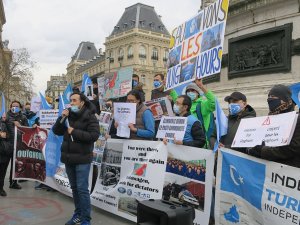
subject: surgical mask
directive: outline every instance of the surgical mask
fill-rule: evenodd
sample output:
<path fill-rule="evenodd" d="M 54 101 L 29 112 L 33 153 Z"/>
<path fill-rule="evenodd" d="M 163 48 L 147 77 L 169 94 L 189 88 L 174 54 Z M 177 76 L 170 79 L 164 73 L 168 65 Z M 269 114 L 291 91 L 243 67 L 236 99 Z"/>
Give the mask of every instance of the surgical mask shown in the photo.
<path fill-rule="evenodd" d="M 269 110 L 270 112 L 275 111 L 280 105 L 281 107 L 281 99 L 268 98 L 267 101 L 269 106 Z"/>
<path fill-rule="evenodd" d="M 173 105 L 173 110 L 175 114 L 179 115 L 181 110 L 180 111 L 180 107 L 176 104 Z"/>
<path fill-rule="evenodd" d="M 156 89 L 162 86 L 162 82 L 158 81 L 154 81 L 153 84 L 154 88 L 156 88 Z"/>
<path fill-rule="evenodd" d="M 12 107 L 11 110 L 13 113 L 16 113 L 20 112 L 20 108 L 18 107 Z"/>
<path fill-rule="evenodd" d="M 235 103 L 230 103 L 229 106 L 229 114 L 232 115 L 237 115 L 240 111 L 241 113 L 242 107 L 239 105 L 241 104 Z"/>
<path fill-rule="evenodd" d="M 72 106 L 71 107 L 71 111 L 75 113 L 79 112 L 80 110 L 80 108 L 78 106 L 74 105 Z"/>
<path fill-rule="evenodd" d="M 193 102 L 197 97 L 197 94 L 194 92 L 187 92 L 187 96 L 190 97 L 190 98 Z"/>
<path fill-rule="evenodd" d="M 138 85 L 138 81 L 134 80 L 132 80 L 132 87 L 136 87 Z"/>

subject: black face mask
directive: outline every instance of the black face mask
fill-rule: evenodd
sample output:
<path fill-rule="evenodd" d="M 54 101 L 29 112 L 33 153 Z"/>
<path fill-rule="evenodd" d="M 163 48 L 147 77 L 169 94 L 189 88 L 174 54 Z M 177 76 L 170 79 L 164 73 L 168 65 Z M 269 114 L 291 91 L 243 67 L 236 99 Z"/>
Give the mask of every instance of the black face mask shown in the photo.
<path fill-rule="evenodd" d="M 279 107 L 280 107 L 282 103 L 281 104 L 281 99 L 277 99 L 269 98 L 267 100 L 269 106 L 269 110 L 270 112 L 274 111 Z"/>

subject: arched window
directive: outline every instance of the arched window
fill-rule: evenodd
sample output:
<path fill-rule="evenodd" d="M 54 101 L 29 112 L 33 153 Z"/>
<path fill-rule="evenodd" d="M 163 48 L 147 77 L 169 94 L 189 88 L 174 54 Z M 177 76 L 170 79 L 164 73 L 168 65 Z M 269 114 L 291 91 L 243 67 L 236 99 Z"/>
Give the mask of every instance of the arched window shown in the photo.
<path fill-rule="evenodd" d="M 139 58 L 144 58 L 145 60 L 146 56 L 146 49 L 144 45 L 141 45 L 139 49 Z"/>
<path fill-rule="evenodd" d="M 131 45 L 129 46 L 127 51 L 128 51 L 127 57 L 128 59 L 133 58 L 133 47 Z"/>
<path fill-rule="evenodd" d="M 122 61 L 124 57 L 124 52 L 123 48 L 120 48 L 119 51 L 118 56 L 119 54 L 118 59 L 118 61 Z"/>
<path fill-rule="evenodd" d="M 154 60 L 158 60 L 158 52 L 157 48 L 154 47 L 152 50 L 152 54 L 151 59 Z"/>
<path fill-rule="evenodd" d="M 167 62 L 169 54 L 169 50 L 167 49 L 165 49 L 164 54 L 163 61 L 166 62 Z"/>

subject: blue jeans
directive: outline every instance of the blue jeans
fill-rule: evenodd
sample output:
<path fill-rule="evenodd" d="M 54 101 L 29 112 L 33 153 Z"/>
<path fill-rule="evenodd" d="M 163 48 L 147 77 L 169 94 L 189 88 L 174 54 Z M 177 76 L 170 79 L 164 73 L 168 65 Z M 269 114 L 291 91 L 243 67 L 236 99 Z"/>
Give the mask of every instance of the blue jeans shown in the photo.
<path fill-rule="evenodd" d="M 91 164 L 66 164 L 65 166 L 71 187 L 75 206 L 75 213 L 79 215 L 82 221 L 87 220 L 85 221 L 90 221 L 91 219 L 91 210 L 90 193 L 88 187 L 89 175 Z"/>

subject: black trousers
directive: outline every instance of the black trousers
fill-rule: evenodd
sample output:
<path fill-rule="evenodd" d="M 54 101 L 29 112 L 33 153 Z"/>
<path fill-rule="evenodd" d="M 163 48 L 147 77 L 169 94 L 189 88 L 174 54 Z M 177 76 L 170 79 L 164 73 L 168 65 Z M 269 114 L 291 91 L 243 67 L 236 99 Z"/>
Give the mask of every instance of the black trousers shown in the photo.
<path fill-rule="evenodd" d="M 7 162 L 0 163 L 0 190 L 3 190 L 5 177 L 9 163 L 9 159 Z"/>

